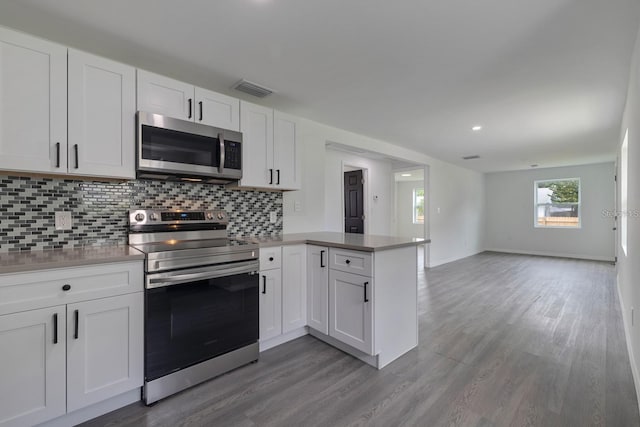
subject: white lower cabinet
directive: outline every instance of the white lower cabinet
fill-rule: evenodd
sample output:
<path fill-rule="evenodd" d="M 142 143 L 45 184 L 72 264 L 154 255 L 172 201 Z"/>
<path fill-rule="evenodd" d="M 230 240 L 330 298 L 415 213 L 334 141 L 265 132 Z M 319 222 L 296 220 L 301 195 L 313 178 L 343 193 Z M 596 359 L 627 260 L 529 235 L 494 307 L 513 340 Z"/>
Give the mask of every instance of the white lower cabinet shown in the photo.
<path fill-rule="evenodd" d="M 289 332 L 307 325 L 307 305 L 306 264 L 306 245 L 299 245 L 283 246 L 282 251 L 282 322 L 283 333 Z"/>
<path fill-rule="evenodd" d="M 260 272 L 260 302 L 259 306 L 260 314 L 260 341 L 264 341 L 278 336 L 282 334 L 282 286 L 281 271 L 279 268 Z"/>
<path fill-rule="evenodd" d="M 19 426 L 34 425 L 62 415 L 66 413 L 65 332 L 65 305 L 4 315 L 0 319 L 0 426 Z"/>
<path fill-rule="evenodd" d="M 311 245 L 307 245 L 307 322 L 308 326 L 326 335 L 329 335 L 328 324 L 328 318 L 329 276 L 328 259 L 329 251 L 327 247 Z"/>
<path fill-rule="evenodd" d="M 0 275 L 0 294 L 3 298 L 0 307 L 0 426 L 22 426 L 42 423 L 141 387 L 143 382 L 143 261 L 128 262 Z"/>
<path fill-rule="evenodd" d="M 101 401 L 140 386 L 143 380 L 143 293 L 136 293 L 71 304 L 67 306 L 67 409 L 70 412 Z"/>
<path fill-rule="evenodd" d="M 370 355 L 374 355 L 373 338 L 373 283 L 372 278 L 336 270 L 331 270 L 329 274 L 329 335 L 349 345 Z"/>

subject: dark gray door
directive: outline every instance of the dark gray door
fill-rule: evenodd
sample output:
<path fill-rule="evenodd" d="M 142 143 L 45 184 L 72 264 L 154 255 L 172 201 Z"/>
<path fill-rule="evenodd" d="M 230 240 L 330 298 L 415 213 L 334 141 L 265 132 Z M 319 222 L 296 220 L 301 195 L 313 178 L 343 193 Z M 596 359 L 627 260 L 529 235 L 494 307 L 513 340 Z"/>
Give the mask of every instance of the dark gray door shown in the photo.
<path fill-rule="evenodd" d="M 363 174 L 361 169 L 356 171 L 346 172 L 344 174 L 345 219 L 345 232 L 352 233 L 364 233 L 363 181 Z"/>

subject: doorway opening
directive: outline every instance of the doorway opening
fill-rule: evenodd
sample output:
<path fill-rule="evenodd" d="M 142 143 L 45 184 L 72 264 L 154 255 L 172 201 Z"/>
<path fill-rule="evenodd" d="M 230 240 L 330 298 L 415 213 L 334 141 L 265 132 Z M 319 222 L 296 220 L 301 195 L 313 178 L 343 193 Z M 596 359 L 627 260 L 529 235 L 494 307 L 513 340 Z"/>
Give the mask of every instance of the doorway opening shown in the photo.
<path fill-rule="evenodd" d="M 365 233 L 367 217 L 365 204 L 367 199 L 366 194 L 367 170 L 363 168 L 343 165 L 343 198 L 344 220 L 344 232 L 361 234 Z"/>

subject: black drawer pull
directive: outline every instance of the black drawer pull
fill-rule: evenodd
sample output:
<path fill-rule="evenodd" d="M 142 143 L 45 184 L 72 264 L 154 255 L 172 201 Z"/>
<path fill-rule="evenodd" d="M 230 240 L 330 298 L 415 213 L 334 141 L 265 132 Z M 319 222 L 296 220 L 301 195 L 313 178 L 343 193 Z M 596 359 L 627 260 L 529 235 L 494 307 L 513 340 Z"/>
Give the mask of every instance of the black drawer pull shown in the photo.
<path fill-rule="evenodd" d="M 274 258 L 273 257 L 269 257 L 269 261 L 274 261 Z"/>
<path fill-rule="evenodd" d="M 346 262 L 345 263 L 348 265 L 352 262 L 348 259 L 344 261 Z"/>
<path fill-rule="evenodd" d="M 66 284 L 62 286 L 62 290 L 65 291 L 69 291 L 71 288 L 72 287 L 68 284 Z"/>
<path fill-rule="evenodd" d="M 370 282 L 364 282 L 364 301 L 365 303 L 369 302 L 369 300 L 367 294 L 367 287 L 369 283 Z"/>
<path fill-rule="evenodd" d="M 266 289 L 267 279 L 266 275 L 261 276 L 263 277 L 263 289 L 262 293 L 265 294 L 266 294 Z"/>
<path fill-rule="evenodd" d="M 56 312 L 53 316 L 53 343 L 56 344 L 58 343 L 58 315 Z"/>
<path fill-rule="evenodd" d="M 325 250 L 321 250 L 320 253 L 320 267 L 323 268 L 325 267 L 324 260 L 324 256 Z"/>
<path fill-rule="evenodd" d="M 74 339 L 78 339 L 79 335 L 79 310 L 75 310 L 74 313 Z"/>

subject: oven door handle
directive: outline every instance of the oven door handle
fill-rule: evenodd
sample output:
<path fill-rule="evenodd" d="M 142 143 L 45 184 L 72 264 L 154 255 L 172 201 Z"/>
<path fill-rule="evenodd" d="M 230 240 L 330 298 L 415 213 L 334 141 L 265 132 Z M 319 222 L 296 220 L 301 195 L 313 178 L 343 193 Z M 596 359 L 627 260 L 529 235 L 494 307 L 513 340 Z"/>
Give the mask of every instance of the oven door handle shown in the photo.
<path fill-rule="evenodd" d="M 201 271 L 193 273 L 179 274 L 173 274 L 169 275 L 163 274 L 163 277 L 156 278 L 150 277 L 148 278 L 146 288 L 150 289 L 175 285 L 199 280 L 203 280 L 241 274 L 257 274 L 258 272 L 255 265 L 245 266 L 218 268 L 214 268 L 207 271 Z"/>

